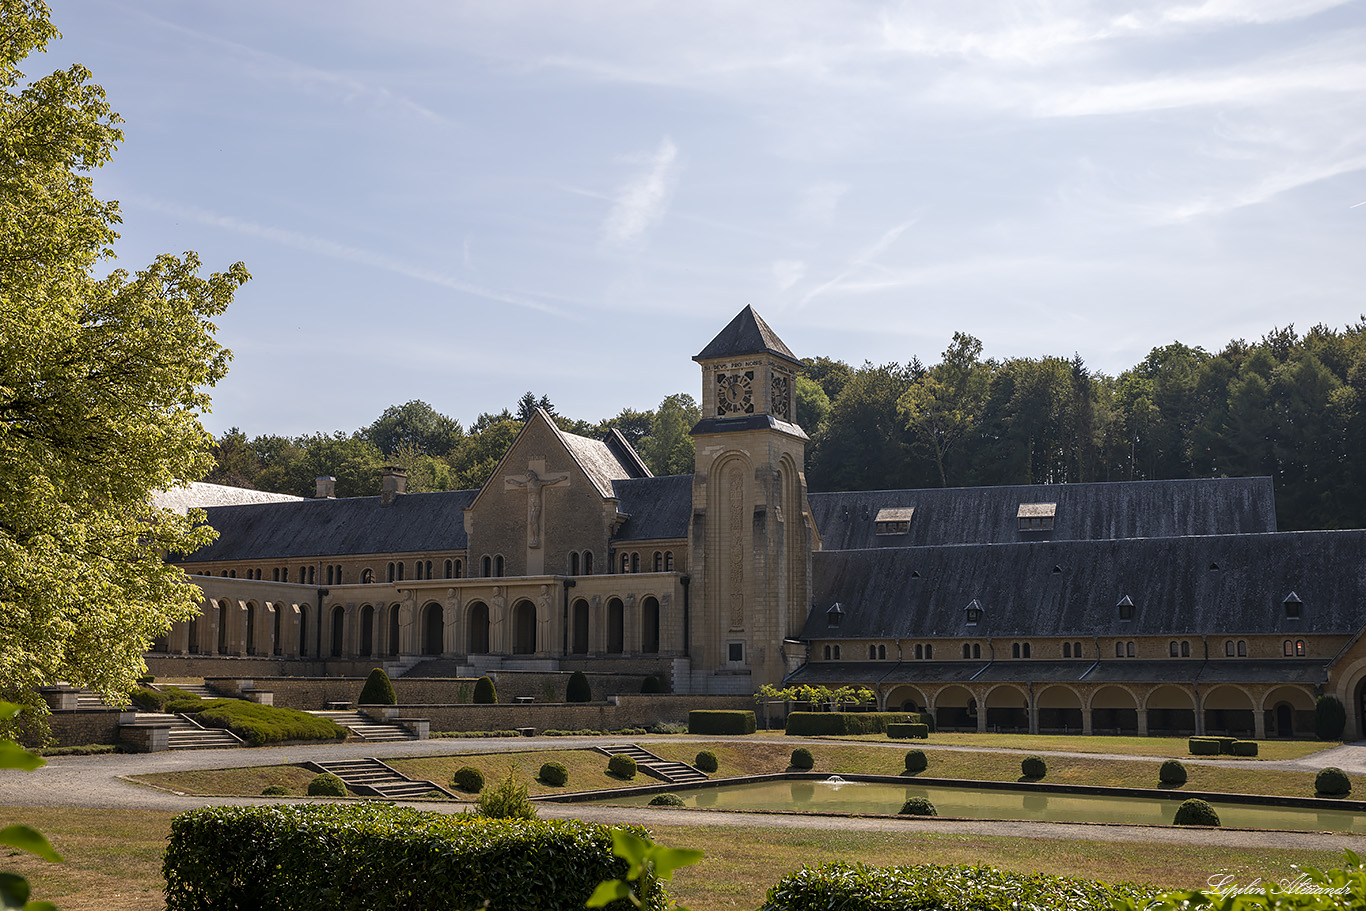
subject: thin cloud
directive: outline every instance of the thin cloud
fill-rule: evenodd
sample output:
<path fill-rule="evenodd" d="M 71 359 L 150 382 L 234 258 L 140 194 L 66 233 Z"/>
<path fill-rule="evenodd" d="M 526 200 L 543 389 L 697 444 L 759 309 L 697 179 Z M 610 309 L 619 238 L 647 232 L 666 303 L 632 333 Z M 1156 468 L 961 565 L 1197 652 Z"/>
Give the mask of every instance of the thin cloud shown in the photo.
<path fill-rule="evenodd" d="M 831 289 L 842 288 L 844 283 L 869 268 L 873 268 L 886 272 L 884 268 L 875 263 L 875 259 L 888 249 L 916 220 L 914 218 L 897 225 L 885 232 L 866 250 L 855 257 L 843 272 L 809 292 L 802 299 L 799 305 L 804 306 Z"/>
<path fill-rule="evenodd" d="M 630 246 L 641 240 L 649 229 L 661 220 L 667 210 L 677 178 L 677 147 L 667 135 L 654 154 L 646 162 L 646 170 L 624 185 L 615 196 L 615 202 L 603 225 L 603 240 L 606 245 L 621 247 Z"/>
<path fill-rule="evenodd" d="M 779 292 L 784 291 L 793 286 L 803 278 L 806 272 L 806 264 L 798 260 L 780 260 L 774 262 L 771 267 L 772 273 L 777 283 Z"/>
<path fill-rule="evenodd" d="M 412 279 L 488 300 L 525 308 L 557 316 L 566 316 L 561 310 L 538 301 L 461 281 L 443 273 L 404 262 L 384 254 L 351 246 L 327 239 L 260 224 L 194 207 L 184 206 L 138 195 L 125 195 L 124 201 L 149 209 L 202 224 L 269 241 L 329 258 L 365 265 Z"/>

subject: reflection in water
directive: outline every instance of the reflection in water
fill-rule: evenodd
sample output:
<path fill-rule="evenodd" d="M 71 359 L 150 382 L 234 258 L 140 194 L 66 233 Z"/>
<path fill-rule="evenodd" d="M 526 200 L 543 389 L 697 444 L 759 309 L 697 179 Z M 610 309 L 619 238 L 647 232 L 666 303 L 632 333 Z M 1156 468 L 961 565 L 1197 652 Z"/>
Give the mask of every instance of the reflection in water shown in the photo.
<path fill-rule="evenodd" d="M 1017 791 L 893 783 L 851 782 L 840 788 L 825 782 L 782 780 L 722 786 L 681 794 L 690 805 L 723 809 L 790 810 L 837 813 L 874 813 L 895 814 L 910 797 L 924 797 L 933 803 L 941 817 L 951 817 L 1170 825 L 1181 800 L 1161 800 L 1152 798 L 1029 793 Z M 1298 830 L 1366 833 L 1366 816 L 1341 811 L 1215 803 L 1223 826 Z M 600 803 L 646 804 L 650 797 L 607 798 Z"/>

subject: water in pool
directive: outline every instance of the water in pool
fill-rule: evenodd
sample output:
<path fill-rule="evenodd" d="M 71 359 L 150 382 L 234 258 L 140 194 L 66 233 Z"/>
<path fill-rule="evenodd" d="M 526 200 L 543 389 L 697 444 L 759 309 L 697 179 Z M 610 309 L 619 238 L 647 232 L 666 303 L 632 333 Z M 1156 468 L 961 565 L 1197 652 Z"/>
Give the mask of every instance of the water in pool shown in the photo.
<path fill-rule="evenodd" d="M 754 810 L 787 810 L 833 813 L 896 813 L 909 797 L 925 797 L 934 804 L 940 816 L 978 818 L 1164 825 L 1170 824 L 1181 801 L 1150 798 L 1047 794 L 1018 791 L 868 782 L 787 781 L 783 780 L 720 786 L 716 788 L 677 792 L 688 807 Z M 1343 811 L 1214 803 L 1223 825 L 1235 827 L 1366 833 L 1366 815 Z M 595 803 L 646 805 L 653 795 L 610 798 Z"/>

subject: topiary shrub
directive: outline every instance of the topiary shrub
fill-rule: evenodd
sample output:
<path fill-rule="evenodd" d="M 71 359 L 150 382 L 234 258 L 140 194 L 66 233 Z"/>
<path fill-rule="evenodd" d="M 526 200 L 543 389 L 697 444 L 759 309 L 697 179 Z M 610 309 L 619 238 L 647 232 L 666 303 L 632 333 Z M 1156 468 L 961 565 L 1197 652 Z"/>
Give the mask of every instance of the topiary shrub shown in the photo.
<path fill-rule="evenodd" d="M 893 723 L 886 726 L 887 735 L 889 739 L 927 739 L 929 734 L 929 728 L 926 724 L 912 723 Z"/>
<path fill-rule="evenodd" d="M 325 772 L 317 775 L 310 782 L 307 789 L 308 796 L 346 797 L 347 793 L 346 785 L 337 775 Z"/>
<path fill-rule="evenodd" d="M 1173 825 L 1216 826 L 1220 826 L 1220 819 L 1214 808 L 1206 801 L 1196 798 L 1185 800 L 1178 808 L 1173 819 Z"/>
<path fill-rule="evenodd" d="M 484 775 L 480 769 L 473 767 L 466 766 L 457 769 L 452 776 L 453 784 L 459 789 L 468 793 L 478 793 L 483 789 L 485 782 Z"/>
<path fill-rule="evenodd" d="M 476 805 L 479 815 L 495 819 L 513 819 L 534 820 L 539 817 L 536 808 L 529 798 L 529 787 L 517 778 L 517 766 L 511 765 L 506 777 L 496 785 L 481 792 Z"/>
<path fill-rule="evenodd" d="M 920 750 L 909 750 L 905 756 L 905 768 L 907 772 L 914 774 L 918 773 L 926 769 L 928 765 L 928 761 L 924 752 Z"/>
<path fill-rule="evenodd" d="M 374 668 L 368 676 L 358 698 L 358 705 L 395 705 L 397 701 L 396 696 L 391 680 L 383 668 Z"/>
<path fill-rule="evenodd" d="M 1249 756 L 1254 757 L 1258 755 L 1258 743 L 1255 741 L 1250 741 L 1238 740 L 1233 743 L 1231 751 L 1232 755 L 1237 756 Z"/>
<path fill-rule="evenodd" d="M 1220 745 L 1218 741 L 1212 738 L 1204 737 L 1190 737 L 1188 741 L 1188 749 L 1192 755 L 1218 755 L 1220 752 Z"/>
<path fill-rule="evenodd" d="M 633 757 L 620 753 L 610 756 L 607 770 L 611 775 L 628 780 L 633 779 L 637 773 L 637 764 Z"/>
<path fill-rule="evenodd" d="M 1047 768 L 1045 760 L 1041 757 L 1037 756 L 1031 756 L 1024 759 L 1021 764 L 1022 776 L 1029 779 L 1041 779 L 1045 777 L 1047 773 Z"/>
<path fill-rule="evenodd" d="M 1315 785 L 1316 796 L 1324 796 L 1337 798 L 1344 797 L 1351 792 L 1351 783 L 1347 774 L 1337 767 L 1325 767 L 1316 774 Z"/>
<path fill-rule="evenodd" d="M 809 770 L 813 768 L 814 764 L 814 758 L 810 750 L 804 747 L 800 747 L 792 751 L 791 758 L 791 766 L 799 770 Z"/>
<path fill-rule="evenodd" d="M 262 796 L 282 796 L 290 794 L 288 788 L 283 785 L 277 784 L 273 784 L 265 787 L 261 792 Z"/>
<path fill-rule="evenodd" d="M 755 733 L 757 726 L 754 712 L 746 710 L 690 710 L 688 721 L 688 732 L 692 734 L 717 735 L 742 735 Z"/>
<path fill-rule="evenodd" d="M 474 688 L 472 700 L 473 704 L 496 704 L 498 700 L 495 686 L 493 680 L 487 676 L 481 676 L 477 681 Z"/>
<path fill-rule="evenodd" d="M 1346 725 L 1346 711 L 1340 700 L 1331 695 L 1325 695 L 1318 698 L 1315 704 L 1315 728 L 1316 736 L 1319 740 L 1330 741 L 1341 740 Z"/>
<path fill-rule="evenodd" d="M 649 806 L 657 806 L 680 807 L 685 806 L 685 803 L 678 795 L 670 793 L 664 793 L 656 796 L 649 801 Z"/>
<path fill-rule="evenodd" d="M 585 674 L 581 671 L 576 670 L 569 678 L 566 689 L 566 703 L 585 703 L 590 702 L 592 697 L 590 684 Z"/>
<path fill-rule="evenodd" d="M 715 753 L 709 750 L 705 750 L 698 753 L 694 762 L 695 767 L 704 772 L 709 773 L 715 773 L 719 767 L 718 761 Z"/>
<path fill-rule="evenodd" d="M 567 783 L 569 774 L 565 765 L 556 761 L 548 761 L 541 766 L 538 778 L 545 784 L 555 787 L 562 787 Z"/>
<path fill-rule="evenodd" d="M 931 816 L 937 816 L 937 811 L 931 801 L 923 797 L 914 797 L 905 801 L 899 813 L 906 815 Z"/>
<path fill-rule="evenodd" d="M 1175 759 L 1170 759 L 1162 763 L 1159 772 L 1159 780 L 1162 785 L 1169 786 L 1177 786 L 1184 785 L 1188 778 L 1186 769 L 1180 761 Z"/>
<path fill-rule="evenodd" d="M 662 683 L 658 677 L 654 675 L 648 675 L 642 682 L 640 690 L 640 694 L 663 694 L 663 687 Z"/>

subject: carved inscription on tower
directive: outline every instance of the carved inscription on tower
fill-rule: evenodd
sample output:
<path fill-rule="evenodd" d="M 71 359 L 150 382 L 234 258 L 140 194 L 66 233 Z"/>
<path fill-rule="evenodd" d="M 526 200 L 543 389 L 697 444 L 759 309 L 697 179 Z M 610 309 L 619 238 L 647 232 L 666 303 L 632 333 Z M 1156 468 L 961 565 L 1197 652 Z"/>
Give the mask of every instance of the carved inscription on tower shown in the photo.
<path fill-rule="evenodd" d="M 736 466 L 729 470 L 728 492 L 730 549 L 729 560 L 729 604 L 730 608 L 729 629 L 735 632 L 744 628 L 744 566 L 745 562 L 744 543 L 744 481 L 742 469 Z"/>

